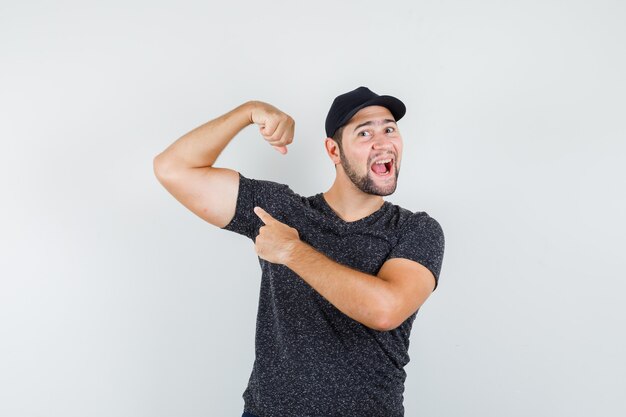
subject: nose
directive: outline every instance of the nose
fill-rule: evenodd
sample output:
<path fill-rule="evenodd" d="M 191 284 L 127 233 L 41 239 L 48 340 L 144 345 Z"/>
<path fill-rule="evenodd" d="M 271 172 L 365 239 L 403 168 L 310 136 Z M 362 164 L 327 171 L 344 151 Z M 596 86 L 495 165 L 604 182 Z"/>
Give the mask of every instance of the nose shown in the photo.
<path fill-rule="evenodd" d="M 383 135 L 382 134 L 380 135 L 376 135 L 373 141 L 372 145 L 373 149 L 380 149 L 378 150 L 387 149 L 392 149 L 393 145 L 391 141 Z"/>

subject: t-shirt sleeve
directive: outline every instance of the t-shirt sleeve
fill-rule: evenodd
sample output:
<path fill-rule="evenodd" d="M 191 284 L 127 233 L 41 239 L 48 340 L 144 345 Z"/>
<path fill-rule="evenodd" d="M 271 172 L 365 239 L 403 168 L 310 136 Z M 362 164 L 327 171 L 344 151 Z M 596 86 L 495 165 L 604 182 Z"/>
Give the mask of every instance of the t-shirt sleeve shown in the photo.
<path fill-rule="evenodd" d="M 437 288 L 444 253 L 445 241 L 443 231 L 439 223 L 425 212 L 419 212 L 414 214 L 407 221 L 402 229 L 398 243 L 392 250 L 387 259 L 396 258 L 405 258 L 419 263 L 426 267 L 433 273 L 435 280 L 435 286 L 433 290 Z"/>
<path fill-rule="evenodd" d="M 247 237 L 254 241 L 259 232 L 260 228 L 263 224 L 259 217 L 254 213 L 253 208 L 259 206 L 272 213 L 277 201 L 280 201 L 279 195 L 290 189 L 286 185 L 270 181 L 247 178 L 239 172 L 239 186 L 235 214 L 229 223 L 221 229 L 232 231 Z"/>

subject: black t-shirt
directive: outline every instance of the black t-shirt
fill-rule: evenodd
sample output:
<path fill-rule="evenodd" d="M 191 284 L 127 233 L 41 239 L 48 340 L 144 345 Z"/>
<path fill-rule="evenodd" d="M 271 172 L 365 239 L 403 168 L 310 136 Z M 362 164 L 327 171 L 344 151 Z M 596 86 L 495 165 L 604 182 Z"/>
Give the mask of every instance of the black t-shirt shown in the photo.
<path fill-rule="evenodd" d="M 403 368 L 409 361 L 408 351 L 410 331 L 417 312 L 392 331 L 377 331 L 365 326 L 341 312 L 286 266 L 265 261 L 258 257 L 262 273 L 256 331 L 254 364 L 247 388 L 243 395 L 246 411 L 262 417 L 318 417 L 341 416 L 395 417 L 404 415 L 403 396 L 406 374 Z M 308 197 L 299 196 L 286 185 L 271 181 L 250 179 L 239 173 L 240 181 L 235 216 L 224 229 L 244 235 L 254 241 L 263 223 L 253 210 L 255 206 L 261 207 L 277 220 L 298 230 L 300 239 L 335 261 L 339 263 L 375 276 L 387 259 L 399 257 L 419 262 L 433 273 L 437 286 L 444 250 L 444 236 L 439 223 L 425 212 L 412 212 L 386 201 L 380 209 L 366 217 L 352 222 L 346 222 L 333 211 L 321 193 Z"/>

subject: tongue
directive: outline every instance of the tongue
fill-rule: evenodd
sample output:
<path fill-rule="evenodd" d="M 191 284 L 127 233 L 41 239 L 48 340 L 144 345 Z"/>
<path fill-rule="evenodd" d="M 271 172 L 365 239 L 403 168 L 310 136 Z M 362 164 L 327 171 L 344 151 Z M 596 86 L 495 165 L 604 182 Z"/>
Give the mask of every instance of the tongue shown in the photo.
<path fill-rule="evenodd" d="M 375 164 L 372 166 L 372 170 L 376 173 L 379 174 L 383 174 L 387 172 L 387 168 L 386 168 L 385 164 Z"/>

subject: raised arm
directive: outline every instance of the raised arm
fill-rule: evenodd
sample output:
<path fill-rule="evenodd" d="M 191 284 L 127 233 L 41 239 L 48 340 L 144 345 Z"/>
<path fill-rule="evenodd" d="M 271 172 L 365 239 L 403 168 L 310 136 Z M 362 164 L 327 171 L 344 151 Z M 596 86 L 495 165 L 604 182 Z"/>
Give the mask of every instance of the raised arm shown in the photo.
<path fill-rule="evenodd" d="M 229 223 L 235 213 L 239 182 L 239 173 L 231 169 L 213 167 L 218 157 L 232 139 L 245 127 L 254 123 L 259 125 L 259 130 L 264 139 L 278 151 L 287 154 L 287 145 L 293 141 L 295 123 L 291 117 L 269 104 L 258 101 L 248 101 L 227 113 L 194 129 L 178 139 L 162 152 L 154 158 L 153 166 L 155 174 L 160 183 L 180 202 L 191 211 L 208 222 L 218 227 L 223 227 Z"/>

